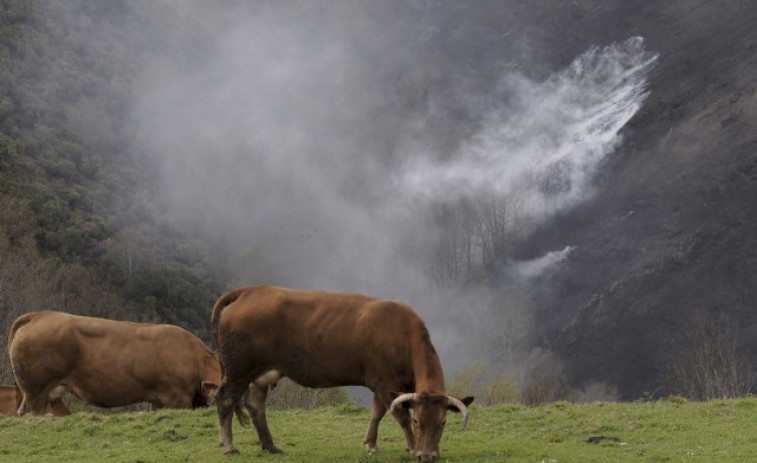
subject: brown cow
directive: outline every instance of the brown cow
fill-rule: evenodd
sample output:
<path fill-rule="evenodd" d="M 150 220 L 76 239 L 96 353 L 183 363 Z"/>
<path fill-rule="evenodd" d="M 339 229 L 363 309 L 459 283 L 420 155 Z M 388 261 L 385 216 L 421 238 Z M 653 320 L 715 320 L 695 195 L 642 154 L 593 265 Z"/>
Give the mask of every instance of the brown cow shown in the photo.
<path fill-rule="evenodd" d="M 433 461 L 439 457 L 439 445 L 448 409 L 463 412 L 463 429 L 469 415 L 466 406 L 473 402 L 473 397 L 458 399 L 446 395 L 442 368 L 424 323 L 412 309 L 403 303 L 354 294 L 257 286 L 232 290 L 220 297 L 214 306 L 211 320 L 224 375 L 216 397 L 219 420 L 220 441 L 227 453 L 239 453 L 232 441 L 231 415 L 233 406 L 248 392 L 247 404 L 263 448 L 272 453 L 282 452 L 274 443 L 266 422 L 265 403 L 268 387 L 286 376 L 303 386 L 320 388 L 353 385 L 366 386 L 374 392 L 369 425 L 364 441 L 367 450 L 372 453 L 378 450 L 377 441 L 378 424 L 389 408 L 404 431 L 407 447 L 419 461 Z M 413 421 L 407 408 L 414 408 Z"/>
<path fill-rule="evenodd" d="M 18 387 L 14 385 L 0 385 L 0 415 L 13 416 L 17 416 L 18 410 L 22 402 L 22 394 Z M 46 411 L 46 415 L 53 416 L 66 416 L 71 414 L 70 410 L 63 400 L 59 398 L 47 404 Z"/>
<path fill-rule="evenodd" d="M 29 411 L 35 414 L 44 414 L 47 402 L 59 399 L 67 390 L 87 403 L 102 407 L 118 407 L 147 401 L 152 407 L 191 408 L 207 405 L 210 393 L 220 384 L 221 370 L 217 357 L 199 338 L 178 326 L 116 321 L 52 311 L 41 311 L 20 316 L 14 322 L 9 335 L 8 348 L 16 381 L 24 396 L 18 411 L 20 416 Z"/>

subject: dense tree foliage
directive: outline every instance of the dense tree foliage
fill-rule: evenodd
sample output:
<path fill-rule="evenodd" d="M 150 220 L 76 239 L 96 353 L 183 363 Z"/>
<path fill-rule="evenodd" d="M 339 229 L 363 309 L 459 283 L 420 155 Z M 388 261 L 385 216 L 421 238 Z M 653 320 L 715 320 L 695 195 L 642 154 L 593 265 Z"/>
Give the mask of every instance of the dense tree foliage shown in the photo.
<path fill-rule="evenodd" d="M 17 314 L 33 309 L 48 308 L 122 318 L 169 322 L 185 326 L 209 342 L 208 313 L 221 285 L 210 275 L 204 250 L 161 218 L 156 197 L 155 162 L 131 148 L 127 113 L 136 67 L 154 51 L 150 46 L 151 14 L 157 6 L 143 5 L 136 9 L 128 2 L 13 1 L 3 1 L 0 7 L 0 228 L 3 247 L 0 308 L 4 326 Z M 75 300 L 82 307 L 72 307 L 67 292 L 80 285 L 97 287 L 104 297 L 89 300 L 81 294 Z M 131 47 L 124 46 L 125 27 L 145 29 L 145 35 L 129 36 Z M 6 295 L 34 291 L 38 297 L 17 298 Z M 37 257 L 30 246 L 30 237 L 36 245 Z M 35 272 L 39 285 L 28 278 Z"/>

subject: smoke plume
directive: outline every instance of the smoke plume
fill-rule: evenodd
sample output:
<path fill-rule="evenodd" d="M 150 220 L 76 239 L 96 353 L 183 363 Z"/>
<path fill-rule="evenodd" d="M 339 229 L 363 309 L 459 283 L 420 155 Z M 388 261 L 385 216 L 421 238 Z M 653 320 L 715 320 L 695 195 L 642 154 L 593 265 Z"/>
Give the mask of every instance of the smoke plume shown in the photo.
<path fill-rule="evenodd" d="M 516 202 L 519 206 L 509 222 L 521 235 L 592 196 L 592 177 L 622 140 L 620 131 L 646 98 L 646 75 L 656 56 L 645 51 L 642 38 L 588 50 L 566 68 L 539 82 L 487 61 L 478 69 L 456 69 L 456 58 L 433 41 L 445 33 L 444 15 L 422 1 L 394 7 L 342 5 L 332 11 L 302 2 L 295 8 L 264 1 L 259 9 L 209 7 L 178 1 L 174 6 L 182 28 L 165 31 L 166 39 L 185 52 L 176 56 L 157 50 L 142 70 L 132 114 L 140 150 L 160 160 L 161 196 L 165 211 L 180 227 L 226 253 L 238 272 L 230 277 L 230 286 L 268 283 L 298 287 L 359 292 L 407 301 L 426 319 L 444 362 L 462 364 L 485 347 L 472 339 L 493 325 L 529 318 L 521 303 L 515 303 L 501 287 L 485 284 L 440 285 L 430 269 L 446 228 L 437 215 L 438 207 L 476 198 Z M 523 273 L 545 270 L 548 262 L 566 262 L 567 248 L 529 267 L 508 261 Z M 485 336 L 504 337 L 502 330 Z M 505 53 L 500 64 L 514 59 Z M 494 359 L 505 353 L 488 352 Z M 401 10 L 405 18 L 391 16 Z"/>

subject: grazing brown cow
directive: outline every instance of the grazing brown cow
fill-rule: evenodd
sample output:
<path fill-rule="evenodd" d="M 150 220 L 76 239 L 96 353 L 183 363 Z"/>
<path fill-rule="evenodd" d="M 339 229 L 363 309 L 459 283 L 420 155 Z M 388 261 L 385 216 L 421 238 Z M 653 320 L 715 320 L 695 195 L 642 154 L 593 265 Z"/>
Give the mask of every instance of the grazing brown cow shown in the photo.
<path fill-rule="evenodd" d="M 404 431 L 407 447 L 419 461 L 433 461 L 439 457 L 439 445 L 448 409 L 462 412 L 464 428 L 468 415 L 467 407 L 473 400 L 473 396 L 460 399 L 446 396 L 442 367 L 424 323 L 410 307 L 399 302 L 354 294 L 258 286 L 232 290 L 221 296 L 214 306 L 211 320 L 224 376 L 216 396 L 219 419 L 220 441 L 227 453 L 239 453 L 232 442 L 231 409 L 248 392 L 247 404 L 263 448 L 272 453 L 282 452 L 274 443 L 266 422 L 265 403 L 268 387 L 283 377 L 288 377 L 303 386 L 320 388 L 353 385 L 366 386 L 374 392 L 369 425 L 364 441 L 367 450 L 372 453 L 378 450 L 377 441 L 378 424 L 389 408 Z M 415 408 L 412 420 L 408 408 Z"/>
<path fill-rule="evenodd" d="M 18 387 L 13 385 L 0 385 L 0 415 L 12 416 L 16 416 L 22 401 L 22 394 Z M 56 416 L 63 416 L 70 415 L 71 412 L 67 405 L 59 398 L 47 404 L 45 415 Z"/>
<path fill-rule="evenodd" d="M 44 414 L 48 402 L 58 400 L 67 390 L 87 403 L 102 407 L 119 407 L 146 401 L 154 408 L 191 408 L 207 405 L 210 393 L 220 384 L 221 370 L 217 357 L 199 338 L 178 326 L 116 321 L 52 311 L 41 311 L 20 316 L 13 323 L 9 337 L 8 349 L 16 382 L 24 396 L 18 411 L 20 416 L 29 411 L 35 414 Z"/>

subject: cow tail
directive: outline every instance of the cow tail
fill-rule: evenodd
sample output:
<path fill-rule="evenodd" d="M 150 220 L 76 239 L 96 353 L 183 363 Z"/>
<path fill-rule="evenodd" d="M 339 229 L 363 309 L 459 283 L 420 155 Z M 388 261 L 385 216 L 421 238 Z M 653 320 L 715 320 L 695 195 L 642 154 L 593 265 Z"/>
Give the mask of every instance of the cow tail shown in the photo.
<path fill-rule="evenodd" d="M 11 346 L 16 333 L 20 328 L 32 321 L 36 313 L 28 313 L 18 317 L 13 323 L 8 336 L 8 340 L 7 349 L 9 357 L 11 352 Z"/>
<path fill-rule="evenodd" d="M 219 331 L 220 316 L 223 309 L 227 306 L 236 301 L 245 288 L 241 288 L 228 291 L 224 294 L 215 302 L 211 317 L 212 332 L 216 346 L 220 354 L 221 345 L 220 347 Z"/>
<path fill-rule="evenodd" d="M 34 317 L 34 313 L 28 313 L 18 317 L 13 323 L 8 336 L 7 352 L 9 359 L 11 356 L 11 346 L 16 333 L 19 329 L 30 322 Z M 17 404 L 21 404 L 23 400 L 23 394 L 18 386 L 15 376 L 15 372 L 14 372 L 13 385 L 16 386 L 16 396 Z M 11 371 L 13 372 L 12 358 L 11 360 Z"/>
<path fill-rule="evenodd" d="M 212 332 L 219 355 L 219 362 L 221 358 L 220 354 L 221 350 L 221 346 L 219 334 L 220 316 L 223 309 L 237 300 L 244 289 L 242 288 L 228 291 L 219 298 L 214 305 L 211 317 Z M 234 411 L 241 426 L 248 426 L 250 423 L 250 418 L 245 412 L 241 405 L 246 401 L 247 393 L 245 395 L 237 405 L 236 403 Z M 223 362 L 220 362 L 222 375 L 225 376 Z"/>
<path fill-rule="evenodd" d="M 19 328 L 29 323 L 31 320 L 33 314 L 25 314 L 20 316 L 13 322 L 8 338 L 8 349 L 10 352 L 10 347 L 14 337 Z"/>

